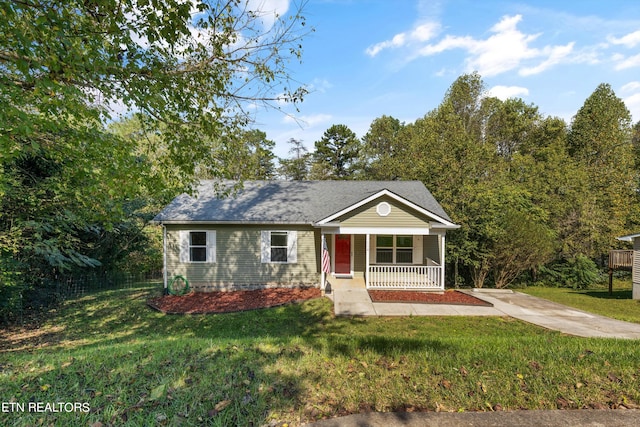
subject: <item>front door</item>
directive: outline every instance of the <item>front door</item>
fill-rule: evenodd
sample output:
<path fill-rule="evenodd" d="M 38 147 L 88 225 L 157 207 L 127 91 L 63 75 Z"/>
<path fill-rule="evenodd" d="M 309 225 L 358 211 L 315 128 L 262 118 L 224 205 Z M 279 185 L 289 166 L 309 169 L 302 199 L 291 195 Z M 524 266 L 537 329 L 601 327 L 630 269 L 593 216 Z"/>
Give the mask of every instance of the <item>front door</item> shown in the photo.
<path fill-rule="evenodd" d="M 340 234 L 335 236 L 335 274 L 340 275 L 351 275 L 351 235 L 345 234 Z"/>

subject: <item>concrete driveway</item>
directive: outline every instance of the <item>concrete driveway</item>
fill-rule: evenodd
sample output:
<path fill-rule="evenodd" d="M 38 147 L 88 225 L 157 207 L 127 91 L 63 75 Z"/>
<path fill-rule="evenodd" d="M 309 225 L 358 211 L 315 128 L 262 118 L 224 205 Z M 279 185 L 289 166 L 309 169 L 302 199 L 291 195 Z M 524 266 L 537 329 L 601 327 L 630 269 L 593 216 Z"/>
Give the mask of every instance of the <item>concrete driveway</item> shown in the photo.
<path fill-rule="evenodd" d="M 509 316 L 550 329 L 577 336 L 586 337 L 620 338 L 629 339 L 640 339 L 640 324 L 621 321 L 576 309 L 544 299 L 509 290 L 474 289 L 466 292 L 493 304 L 494 308 Z"/>
<path fill-rule="evenodd" d="M 370 298 L 366 289 L 359 285 L 351 285 L 347 282 L 333 288 L 331 296 L 334 302 L 334 311 L 337 316 L 444 316 L 450 315 L 465 316 L 509 316 L 550 329 L 581 337 L 593 337 L 635 339 L 640 339 L 640 324 L 620 321 L 569 307 L 540 298 L 509 290 L 483 289 L 464 290 L 464 292 L 491 303 L 494 307 L 487 307 L 435 304 L 397 303 L 373 303 Z"/>

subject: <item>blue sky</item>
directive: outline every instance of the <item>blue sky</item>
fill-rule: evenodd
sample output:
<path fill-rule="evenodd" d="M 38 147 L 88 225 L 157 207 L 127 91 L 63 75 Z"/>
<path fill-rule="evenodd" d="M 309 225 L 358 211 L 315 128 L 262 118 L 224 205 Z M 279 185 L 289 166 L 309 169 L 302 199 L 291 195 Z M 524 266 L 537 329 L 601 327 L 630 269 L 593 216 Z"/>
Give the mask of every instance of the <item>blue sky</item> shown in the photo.
<path fill-rule="evenodd" d="M 568 123 L 599 83 L 609 83 L 631 112 L 635 123 L 640 120 L 640 1 L 552 1 L 447 0 L 437 1 L 407 0 L 310 0 L 304 8 L 307 24 L 316 30 L 304 39 L 302 64 L 290 64 L 291 77 L 311 90 L 297 111 L 287 106 L 286 113 L 260 110 L 256 112 L 256 127 L 266 132 L 269 139 L 277 142 L 277 156 L 287 157 L 289 138 L 301 139 L 310 152 L 315 143 L 332 124 L 345 124 L 361 138 L 375 118 L 388 114 L 409 124 L 438 106 L 450 85 L 462 74 L 478 70 L 490 94 L 505 99 L 513 95 L 535 105 L 543 115 L 563 117 Z M 296 5 L 285 0 L 252 0 L 261 2 L 263 10 L 292 11 Z"/>

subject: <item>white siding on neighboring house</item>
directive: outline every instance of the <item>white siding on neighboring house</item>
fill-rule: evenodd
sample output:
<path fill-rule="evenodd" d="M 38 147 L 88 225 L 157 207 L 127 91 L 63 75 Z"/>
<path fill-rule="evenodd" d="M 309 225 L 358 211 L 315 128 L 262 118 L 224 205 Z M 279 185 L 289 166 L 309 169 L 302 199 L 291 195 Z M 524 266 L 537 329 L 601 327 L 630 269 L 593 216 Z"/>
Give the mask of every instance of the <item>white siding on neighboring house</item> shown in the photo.
<path fill-rule="evenodd" d="M 634 244 L 633 256 L 632 277 L 632 299 L 640 299 L 640 251 L 636 247 L 635 241 L 639 241 L 637 242 L 640 243 L 640 239 L 635 239 Z"/>

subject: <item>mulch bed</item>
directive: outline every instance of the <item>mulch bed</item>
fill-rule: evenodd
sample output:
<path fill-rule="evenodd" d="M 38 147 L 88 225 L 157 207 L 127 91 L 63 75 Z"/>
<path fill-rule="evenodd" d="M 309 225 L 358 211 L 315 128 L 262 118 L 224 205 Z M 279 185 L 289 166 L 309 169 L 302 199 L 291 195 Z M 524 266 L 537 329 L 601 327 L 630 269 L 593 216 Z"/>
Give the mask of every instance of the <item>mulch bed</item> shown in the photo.
<path fill-rule="evenodd" d="M 273 288 L 248 291 L 193 292 L 183 296 L 168 295 L 151 299 L 147 303 L 150 307 L 167 314 L 198 314 L 234 312 L 273 307 L 321 297 L 321 291 L 317 288 Z"/>
<path fill-rule="evenodd" d="M 493 306 L 492 304 L 462 292 L 452 290 L 448 290 L 443 292 L 429 291 L 424 292 L 418 291 L 386 290 L 370 290 L 369 294 L 373 302 L 406 302 L 417 303 L 440 304 L 465 305 L 484 306 Z"/>

